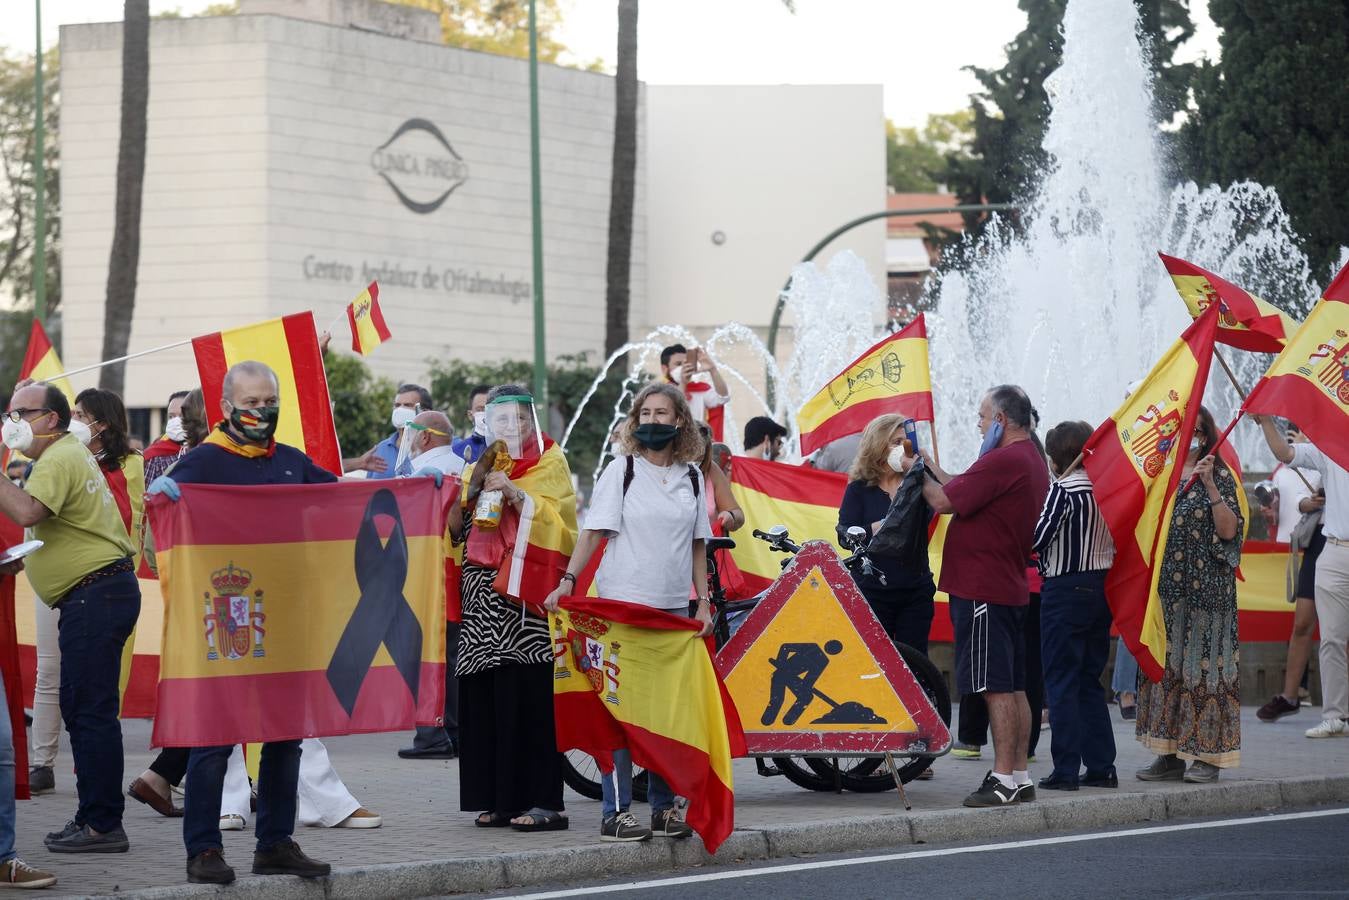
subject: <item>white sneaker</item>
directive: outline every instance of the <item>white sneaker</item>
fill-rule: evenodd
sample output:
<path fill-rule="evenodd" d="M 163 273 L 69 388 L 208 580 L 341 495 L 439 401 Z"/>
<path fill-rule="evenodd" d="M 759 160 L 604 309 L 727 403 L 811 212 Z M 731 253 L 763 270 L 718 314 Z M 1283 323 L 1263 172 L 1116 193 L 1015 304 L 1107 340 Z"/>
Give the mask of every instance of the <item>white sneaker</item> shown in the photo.
<path fill-rule="evenodd" d="M 1346 724 L 1343 720 L 1336 718 L 1324 719 L 1320 724 L 1308 729 L 1305 733 L 1306 738 L 1326 738 L 1346 736 Z"/>
<path fill-rule="evenodd" d="M 228 814 L 220 816 L 219 825 L 220 831 L 230 830 L 232 831 L 237 830 L 241 831 L 245 829 L 246 821 L 243 816 L 236 814 Z"/>

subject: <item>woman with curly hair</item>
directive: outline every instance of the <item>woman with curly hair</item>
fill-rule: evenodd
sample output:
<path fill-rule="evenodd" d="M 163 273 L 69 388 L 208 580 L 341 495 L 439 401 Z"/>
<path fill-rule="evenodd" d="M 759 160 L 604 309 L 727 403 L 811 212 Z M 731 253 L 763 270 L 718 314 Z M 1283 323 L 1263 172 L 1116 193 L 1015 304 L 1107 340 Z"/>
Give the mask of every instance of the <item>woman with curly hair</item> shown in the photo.
<path fill-rule="evenodd" d="M 667 384 L 649 384 L 635 398 L 619 435 L 625 453 L 608 464 L 595 485 L 586 522 L 566 571 L 544 606 L 555 611 L 562 597 L 574 591 L 577 574 L 583 571 L 602 539 L 609 539 L 595 577 L 598 595 L 687 617 L 691 583 L 696 595 L 696 618 L 703 626 L 702 634 L 711 634 L 712 621 L 707 592 L 706 540 L 712 536 L 705 498 L 707 489 L 697 463 L 704 457 L 704 441 L 680 389 Z M 673 792 L 663 778 L 648 768 L 648 797 L 652 808 L 651 828 L 642 827 L 630 813 L 632 765 L 629 750 L 613 752 L 614 772 L 603 777 L 602 841 L 643 841 L 655 835 L 682 838 L 692 833 L 675 809 Z"/>

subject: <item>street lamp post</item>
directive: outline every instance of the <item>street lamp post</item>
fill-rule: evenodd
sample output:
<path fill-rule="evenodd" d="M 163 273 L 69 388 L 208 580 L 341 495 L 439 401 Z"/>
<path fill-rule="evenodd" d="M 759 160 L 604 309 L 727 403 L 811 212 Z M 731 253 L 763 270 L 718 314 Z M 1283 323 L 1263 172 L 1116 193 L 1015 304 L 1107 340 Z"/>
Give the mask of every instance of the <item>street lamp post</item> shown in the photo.
<path fill-rule="evenodd" d="M 45 325 L 46 313 L 45 278 L 45 147 L 43 53 L 41 23 L 41 0 L 35 0 L 36 38 L 35 71 L 34 158 L 34 201 L 35 205 L 33 281 L 35 317 Z"/>
<path fill-rule="evenodd" d="M 534 371 L 533 388 L 536 406 L 542 409 L 546 428 L 548 417 L 547 382 L 547 361 L 545 348 L 544 274 L 541 195 L 540 139 L 538 93 L 538 46 L 536 0 L 529 0 L 529 83 L 530 117 L 533 282 Z"/>

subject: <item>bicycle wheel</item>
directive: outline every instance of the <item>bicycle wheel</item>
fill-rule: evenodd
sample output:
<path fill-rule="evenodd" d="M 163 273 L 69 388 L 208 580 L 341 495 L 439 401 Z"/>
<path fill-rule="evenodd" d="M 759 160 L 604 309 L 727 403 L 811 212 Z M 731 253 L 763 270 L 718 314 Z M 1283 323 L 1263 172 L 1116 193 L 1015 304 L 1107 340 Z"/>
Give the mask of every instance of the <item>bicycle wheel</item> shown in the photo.
<path fill-rule="evenodd" d="M 581 796 L 594 800 L 602 800 L 602 790 L 599 778 L 604 777 L 593 757 L 579 750 L 569 750 L 562 754 L 562 774 L 564 782 Z M 643 802 L 647 801 L 647 775 L 645 770 L 639 766 L 633 766 L 632 794 L 634 801 Z"/>
<path fill-rule="evenodd" d="M 881 792 L 894 788 L 894 780 L 883 756 L 858 758 L 813 758 L 807 761 L 818 776 L 832 780 L 836 768 L 843 787 L 856 792 Z M 939 669 L 923 654 L 906 644 L 895 642 L 895 646 L 917 682 L 944 722 L 949 726 L 951 719 L 951 705 L 950 696 Z M 901 782 L 906 784 L 915 779 L 932 764 L 932 756 L 913 756 L 904 765 L 897 765 L 897 771 Z"/>
<path fill-rule="evenodd" d="M 798 786 L 810 790 L 824 792 L 833 791 L 837 788 L 835 778 L 832 770 L 825 776 L 818 774 L 813 767 L 814 759 L 799 757 L 773 757 L 772 761 L 787 779 Z M 804 760 L 808 765 L 800 764 Z"/>

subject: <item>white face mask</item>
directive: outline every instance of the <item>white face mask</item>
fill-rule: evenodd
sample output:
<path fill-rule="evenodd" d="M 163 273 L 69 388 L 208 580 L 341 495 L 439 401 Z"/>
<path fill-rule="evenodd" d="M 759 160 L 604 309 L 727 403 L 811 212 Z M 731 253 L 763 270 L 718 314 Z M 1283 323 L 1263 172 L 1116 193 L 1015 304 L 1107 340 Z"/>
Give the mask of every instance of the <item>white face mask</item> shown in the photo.
<path fill-rule="evenodd" d="M 1198 438 L 1193 438 L 1190 443 L 1190 452 L 1201 452 L 1203 445 L 1202 443 Z"/>
<path fill-rule="evenodd" d="M 165 428 L 166 436 L 171 440 L 178 443 L 185 443 L 187 439 L 187 435 L 180 416 L 176 416 L 168 419 Z"/>
<path fill-rule="evenodd" d="M 905 456 L 903 444 L 893 447 L 890 451 L 887 458 L 888 465 L 897 473 L 903 472 L 902 465 Z"/>
<path fill-rule="evenodd" d="M 0 436 L 5 446 L 12 450 L 23 452 L 27 451 L 31 446 L 34 436 L 30 423 L 25 420 L 14 422 L 6 418 L 0 428 Z"/>
<path fill-rule="evenodd" d="M 487 437 L 487 418 L 485 410 L 473 413 L 474 425 L 474 433 L 483 437 Z"/>
<path fill-rule="evenodd" d="M 395 407 L 392 412 L 390 420 L 392 427 L 399 429 L 403 428 L 416 417 L 417 413 L 414 409 L 403 407 Z"/>
<path fill-rule="evenodd" d="M 682 365 L 680 366 L 672 366 L 669 371 L 669 376 L 673 383 L 681 386 L 684 382 L 684 373 Z"/>
<path fill-rule="evenodd" d="M 610 441 L 609 448 L 610 455 L 616 458 L 621 457 L 624 453 L 623 444 L 619 441 Z"/>
<path fill-rule="evenodd" d="M 81 444 L 87 447 L 91 442 L 93 438 L 93 434 L 89 426 L 85 423 L 81 421 L 72 419 L 68 427 L 68 431 L 77 438 Z"/>

